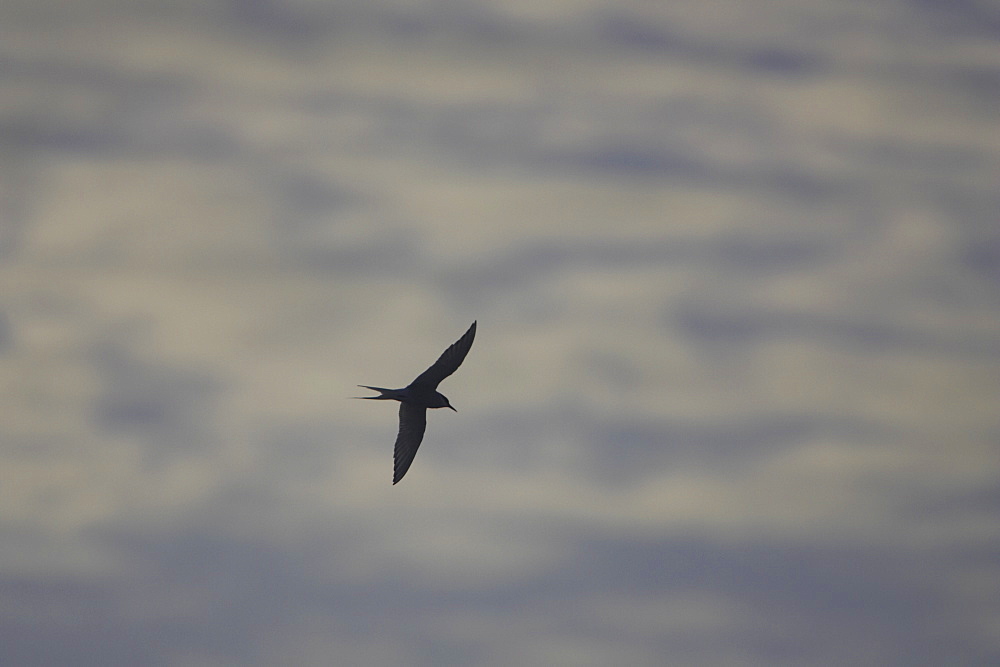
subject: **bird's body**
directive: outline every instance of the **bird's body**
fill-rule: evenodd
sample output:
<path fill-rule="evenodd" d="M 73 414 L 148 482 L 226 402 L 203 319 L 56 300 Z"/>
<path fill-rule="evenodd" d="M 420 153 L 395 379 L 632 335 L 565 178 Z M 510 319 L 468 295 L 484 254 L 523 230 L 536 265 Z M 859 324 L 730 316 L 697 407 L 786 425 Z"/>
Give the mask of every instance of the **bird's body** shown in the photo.
<path fill-rule="evenodd" d="M 406 387 L 399 389 L 390 389 L 363 385 L 359 386 L 379 392 L 379 396 L 359 397 L 374 400 L 395 400 L 400 402 L 399 429 L 394 450 L 394 470 L 393 485 L 400 481 L 410 466 L 422 440 L 426 425 L 426 409 L 431 408 L 448 408 L 455 410 L 445 396 L 436 390 L 438 384 L 456 370 L 464 360 L 474 340 L 477 322 L 473 322 L 468 331 L 444 352 L 435 363 Z"/>
<path fill-rule="evenodd" d="M 435 390 L 428 390 L 423 387 L 414 387 L 410 386 L 400 389 L 391 389 L 362 385 L 358 386 L 380 392 L 380 396 L 368 397 L 358 397 L 373 400 L 395 400 L 408 403 L 426 408 L 442 408 L 447 407 L 455 410 L 449 403 L 447 398 Z"/>

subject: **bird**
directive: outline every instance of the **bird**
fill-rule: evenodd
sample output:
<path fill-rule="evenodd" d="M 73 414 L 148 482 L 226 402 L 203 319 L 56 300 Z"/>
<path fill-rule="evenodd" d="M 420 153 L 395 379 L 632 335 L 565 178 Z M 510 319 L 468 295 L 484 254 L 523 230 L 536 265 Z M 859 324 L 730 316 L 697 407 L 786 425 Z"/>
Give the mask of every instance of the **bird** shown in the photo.
<path fill-rule="evenodd" d="M 434 364 L 418 376 L 406 388 L 392 389 L 363 385 L 357 386 L 379 392 L 379 396 L 352 397 L 360 399 L 399 401 L 399 429 L 394 448 L 394 462 L 393 485 L 397 484 L 409 469 L 423 438 L 426 426 L 426 409 L 431 408 L 449 408 L 457 412 L 447 397 L 437 391 L 438 384 L 456 371 L 466 358 L 475 338 L 477 323 L 475 320 L 465 334 L 443 352 Z"/>

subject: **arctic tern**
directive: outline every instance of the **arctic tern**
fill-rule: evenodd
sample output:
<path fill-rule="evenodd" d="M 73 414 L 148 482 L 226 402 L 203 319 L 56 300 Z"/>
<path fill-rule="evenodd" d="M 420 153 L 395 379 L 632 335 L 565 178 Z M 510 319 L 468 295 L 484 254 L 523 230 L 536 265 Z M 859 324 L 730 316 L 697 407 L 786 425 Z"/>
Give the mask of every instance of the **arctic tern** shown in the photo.
<path fill-rule="evenodd" d="M 393 484 L 398 483 L 407 472 L 421 443 L 426 428 L 426 409 L 431 408 L 449 408 L 457 412 L 446 397 L 436 390 L 439 383 L 457 370 L 464 360 L 472 345 L 476 331 L 475 320 L 465 334 L 442 353 L 438 360 L 407 386 L 401 389 L 391 389 L 362 385 L 357 386 L 379 392 L 379 396 L 355 397 L 373 400 L 395 400 L 400 402 L 399 417 L 399 429 L 394 448 L 394 467 Z"/>

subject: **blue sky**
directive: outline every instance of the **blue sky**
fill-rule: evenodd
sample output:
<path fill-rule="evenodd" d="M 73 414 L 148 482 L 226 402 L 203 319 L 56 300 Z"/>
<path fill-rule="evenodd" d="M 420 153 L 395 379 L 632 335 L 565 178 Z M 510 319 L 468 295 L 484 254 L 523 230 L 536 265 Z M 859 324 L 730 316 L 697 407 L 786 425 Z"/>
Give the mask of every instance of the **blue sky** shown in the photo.
<path fill-rule="evenodd" d="M 0 11 L 0 647 L 3 664 L 152 665 L 702 665 L 987 664 L 1000 660 L 1000 219 L 999 14 L 990 2 L 569 2 L 185 2 L 9 0 Z M 403 386 L 476 320 L 478 339 L 461 370 L 440 386 L 459 412 L 431 412 L 425 442 L 405 480 L 392 487 L 393 406 L 348 400 L 358 385 Z"/>

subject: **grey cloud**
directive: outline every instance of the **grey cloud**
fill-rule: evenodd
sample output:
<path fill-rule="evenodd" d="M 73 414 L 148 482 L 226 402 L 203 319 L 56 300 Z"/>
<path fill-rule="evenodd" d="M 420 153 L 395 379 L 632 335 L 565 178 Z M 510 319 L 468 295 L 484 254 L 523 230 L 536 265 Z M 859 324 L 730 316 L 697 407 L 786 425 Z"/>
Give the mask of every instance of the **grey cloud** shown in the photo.
<path fill-rule="evenodd" d="M 1000 238 L 988 238 L 968 243 L 961 253 L 963 263 L 973 272 L 1000 284 Z"/>
<path fill-rule="evenodd" d="M 993 336 L 970 334 L 940 334 L 888 322 L 842 319 L 833 320 L 813 313 L 769 311 L 760 309 L 724 308 L 690 304 L 680 304 L 673 316 L 679 330 L 693 341 L 708 344 L 753 344 L 767 340 L 803 338 L 816 339 L 858 350 L 881 351 L 891 349 L 913 349 L 934 353 L 986 359 L 994 359 L 1000 352 L 1000 347 Z"/>
<path fill-rule="evenodd" d="M 856 660 L 906 663 L 927 658 L 934 662 L 951 658 L 956 650 L 975 663 L 996 653 L 985 635 L 939 624 L 960 609 L 949 599 L 940 595 L 934 582 L 925 580 L 929 563 L 916 555 L 902 555 L 859 545 L 826 548 L 790 543 L 745 543 L 733 547 L 694 537 L 645 542 L 581 542 L 565 579 L 605 582 L 609 590 L 631 589 L 636 595 L 673 594 L 687 590 L 708 590 L 746 603 L 749 609 L 766 611 L 778 620 L 769 633 L 759 628 L 747 635 L 737 631 L 722 639 L 722 645 L 733 644 L 753 662 L 764 661 L 794 664 L 836 664 Z M 668 636 L 662 638 L 662 649 L 671 654 L 678 641 L 695 655 L 719 645 L 719 636 Z M 817 638 L 815 628 L 825 629 Z"/>
<path fill-rule="evenodd" d="M 143 451 L 151 462 L 169 460 L 175 456 L 204 452 L 216 442 L 213 436 L 212 413 L 214 402 L 221 389 L 218 378 L 190 369 L 176 369 L 163 364 L 136 359 L 126 344 L 109 340 L 94 348 L 92 360 L 102 387 L 102 394 L 94 407 L 94 422 L 98 430 L 110 433 L 126 433 L 143 441 Z"/>
<path fill-rule="evenodd" d="M 829 73 L 832 63 L 821 54 L 803 49 L 794 49 L 774 44 L 744 47 L 692 37 L 670 27 L 667 22 L 656 23 L 645 17 L 623 13 L 604 12 L 597 22 L 596 34 L 602 39 L 617 45 L 642 51 L 699 62 L 737 66 L 762 74 L 789 77 L 809 77 Z"/>
<path fill-rule="evenodd" d="M 598 422 L 585 429 L 583 441 L 589 443 L 592 470 L 598 475 L 606 474 L 621 480 L 681 469 L 710 469 L 718 471 L 736 470 L 822 437 L 830 438 L 840 442 L 856 442 L 879 430 L 865 424 L 806 415 L 756 415 L 750 418 L 733 420 L 729 423 L 680 421 L 652 424 L 637 424 L 633 422 Z"/>
<path fill-rule="evenodd" d="M 989 35 L 1000 33 L 1000 13 L 989 3 L 972 0 L 958 0 L 951 2 L 944 0 L 915 0 L 909 4 L 926 12 L 935 19 L 942 19 L 956 29 Z"/>
<path fill-rule="evenodd" d="M 4 146 L 0 254 L 5 300 L 0 313 L 0 489 L 6 510 L 0 525 L 0 664 L 276 664 L 439 665 L 886 664 L 998 662 L 992 594 L 1000 559 L 992 543 L 998 495 L 988 454 L 1000 426 L 989 401 L 998 365 L 997 306 L 995 71 L 981 40 L 994 29 L 983 3 L 750 3 L 745 21 L 723 21 L 697 3 L 661 11 L 648 3 L 582 4 L 351 2 L 15 2 L 4 5 L 4 41 L 0 141 Z M 450 394 L 461 412 L 433 425 L 420 472 L 395 489 L 389 486 L 393 427 L 345 399 L 374 365 L 389 369 L 478 317 L 482 337 Z"/>
<path fill-rule="evenodd" d="M 455 266 L 440 281 L 440 290 L 461 293 L 469 292 L 481 297 L 514 288 L 536 287 L 549 277 L 571 270 L 637 271 L 645 268 L 668 267 L 691 267 L 710 272 L 735 273 L 762 276 L 820 267 L 835 256 L 828 243 L 817 235 L 813 239 L 808 235 L 792 238 L 777 236 L 770 238 L 734 234 L 706 239 L 676 239 L 660 241 L 581 241 L 537 242 L 494 253 L 488 260 L 471 265 Z M 706 338 L 712 338 L 712 326 L 707 317 L 691 313 L 681 305 L 678 316 L 683 327 L 692 331 L 706 327 Z"/>

